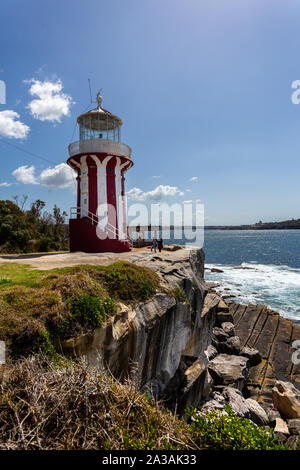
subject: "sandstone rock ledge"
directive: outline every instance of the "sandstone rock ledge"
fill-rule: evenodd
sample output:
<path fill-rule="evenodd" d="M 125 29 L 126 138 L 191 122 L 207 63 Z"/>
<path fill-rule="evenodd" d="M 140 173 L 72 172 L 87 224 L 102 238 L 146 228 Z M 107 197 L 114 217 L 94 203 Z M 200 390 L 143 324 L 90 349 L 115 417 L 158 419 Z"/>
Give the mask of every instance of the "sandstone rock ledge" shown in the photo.
<path fill-rule="evenodd" d="M 179 367 L 182 355 L 193 357 L 193 361 L 199 358 L 203 371 L 208 361 L 204 352 L 210 342 L 210 337 L 208 333 L 212 330 L 214 322 L 213 314 L 203 317 L 202 311 L 206 292 L 205 284 L 203 279 L 204 265 L 204 255 L 202 250 L 186 248 L 173 252 L 152 253 L 148 251 L 131 253 L 125 257 L 128 261 L 148 267 L 157 272 L 160 278 L 162 292 L 155 295 L 150 301 L 131 307 L 119 304 L 118 313 L 98 328 L 87 334 L 65 341 L 59 345 L 63 353 L 70 355 L 86 355 L 89 362 L 94 366 L 108 368 L 115 377 L 121 380 L 135 369 L 135 379 L 139 388 L 143 390 L 150 389 L 156 395 L 162 392 Z M 178 302 L 172 294 L 175 288 L 179 288 L 186 295 L 186 301 Z M 192 341 L 193 335 L 197 335 L 197 341 Z M 185 350 L 190 341 L 189 352 Z M 199 390 L 199 400 L 203 391 Z"/>
<path fill-rule="evenodd" d="M 300 366 L 292 363 L 292 358 L 293 352 L 292 345 L 295 340 L 300 340 L 300 325 L 294 324 L 291 320 L 281 317 L 278 313 L 271 310 L 264 306 L 254 305 L 244 305 L 227 302 L 229 307 L 229 312 L 232 316 L 236 332 L 241 341 L 241 347 L 247 347 L 254 348 L 259 351 L 262 361 L 257 365 L 251 368 L 249 388 L 251 389 L 251 395 L 260 402 L 272 403 L 272 390 L 277 379 L 291 382 L 300 390 Z"/>
<path fill-rule="evenodd" d="M 92 332 L 66 341 L 59 345 L 63 353 L 74 355 L 86 355 L 90 363 L 100 368 L 108 368 L 115 377 L 121 380 L 132 374 L 139 389 L 149 391 L 163 400 L 167 406 L 183 415 L 186 406 L 193 405 L 204 415 L 212 409 L 223 409 L 228 402 L 239 416 L 250 418 L 257 424 L 276 426 L 276 420 L 281 419 L 279 412 L 273 410 L 272 391 L 277 380 L 292 382 L 296 387 L 300 388 L 300 368 L 292 363 L 292 342 L 300 338 L 300 325 L 296 325 L 263 306 L 242 305 L 225 301 L 204 282 L 204 254 L 202 250 L 186 247 L 174 252 L 152 253 L 148 250 L 126 254 L 126 259 L 130 262 L 148 267 L 157 272 L 161 281 L 161 291 L 149 301 L 131 307 L 119 304 L 118 313 Z M 187 298 L 179 302 L 172 292 L 178 287 Z M 299 423 L 294 419 L 290 429 L 296 429 Z M 106 262 L 114 262 L 113 256 L 108 256 Z"/>

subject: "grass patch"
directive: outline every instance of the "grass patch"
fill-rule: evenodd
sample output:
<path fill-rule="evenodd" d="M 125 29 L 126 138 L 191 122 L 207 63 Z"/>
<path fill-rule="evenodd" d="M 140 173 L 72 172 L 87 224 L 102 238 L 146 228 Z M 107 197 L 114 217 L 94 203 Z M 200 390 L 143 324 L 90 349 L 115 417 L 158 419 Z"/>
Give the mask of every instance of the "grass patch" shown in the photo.
<path fill-rule="evenodd" d="M 158 276 L 150 269 L 124 262 L 117 262 L 106 268 L 102 274 L 105 287 L 106 287 L 110 296 L 115 299 L 127 302 L 146 301 L 154 295 L 158 286 Z"/>
<path fill-rule="evenodd" d="M 16 263 L 1 263 L 0 266 L 0 288 L 4 287 L 6 283 L 2 283 L 1 279 L 9 279 L 9 284 L 20 285 L 30 287 L 40 287 L 40 279 L 42 278 L 43 272 L 33 268 L 29 265 Z"/>
<path fill-rule="evenodd" d="M 117 311 L 117 302 L 132 304 L 150 299 L 155 293 L 159 284 L 157 274 L 149 269 L 126 262 L 119 262 L 106 266 L 97 266 L 83 265 L 45 271 L 33 269 L 29 266 L 16 263 L 0 263 L 0 279 L 9 279 L 9 282 L 0 283 L 0 323 L 1 339 L 7 341 L 14 358 L 32 353 L 41 343 L 45 345 L 45 337 L 48 341 L 57 336 L 66 338 L 83 333 L 100 325 L 104 320 Z"/>

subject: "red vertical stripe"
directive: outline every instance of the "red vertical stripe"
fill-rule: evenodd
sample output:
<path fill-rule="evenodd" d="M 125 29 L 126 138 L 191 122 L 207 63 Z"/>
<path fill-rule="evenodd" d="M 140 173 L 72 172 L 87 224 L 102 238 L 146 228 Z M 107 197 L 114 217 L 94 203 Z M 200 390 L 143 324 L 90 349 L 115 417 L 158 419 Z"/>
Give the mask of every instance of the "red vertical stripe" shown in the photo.
<path fill-rule="evenodd" d="M 108 162 L 106 170 L 107 193 L 108 215 L 109 231 L 109 235 L 112 239 L 113 235 L 112 226 L 115 230 L 117 227 L 117 212 L 116 193 L 115 174 L 116 156 Z M 116 234 L 115 238 L 118 238 L 118 235 Z"/>

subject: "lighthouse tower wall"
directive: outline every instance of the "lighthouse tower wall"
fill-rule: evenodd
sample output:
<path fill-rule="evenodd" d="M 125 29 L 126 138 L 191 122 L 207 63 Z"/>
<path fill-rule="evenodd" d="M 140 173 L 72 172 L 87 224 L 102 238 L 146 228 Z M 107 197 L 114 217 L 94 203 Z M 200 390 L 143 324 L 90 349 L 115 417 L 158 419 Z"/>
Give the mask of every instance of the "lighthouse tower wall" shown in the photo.
<path fill-rule="evenodd" d="M 70 219 L 70 251 L 102 252 L 109 251 L 126 251 L 130 248 L 127 235 L 127 223 L 125 193 L 125 173 L 133 164 L 131 160 L 123 156 L 109 155 L 105 153 L 96 153 L 88 155 L 79 154 L 69 158 L 68 163 L 77 173 L 77 202 L 76 219 Z"/>
<path fill-rule="evenodd" d="M 96 108 L 81 114 L 77 119 L 80 140 L 69 145 L 69 158 L 66 163 L 77 173 L 77 207 L 71 209 L 69 226 L 70 232 L 70 251 L 99 252 L 105 252 L 109 251 L 116 252 L 129 251 L 131 246 L 127 233 L 127 229 L 124 174 L 133 164 L 131 157 L 131 148 L 120 141 L 122 120 L 117 116 L 102 107 L 103 99 L 99 91 L 96 99 L 98 104 Z"/>

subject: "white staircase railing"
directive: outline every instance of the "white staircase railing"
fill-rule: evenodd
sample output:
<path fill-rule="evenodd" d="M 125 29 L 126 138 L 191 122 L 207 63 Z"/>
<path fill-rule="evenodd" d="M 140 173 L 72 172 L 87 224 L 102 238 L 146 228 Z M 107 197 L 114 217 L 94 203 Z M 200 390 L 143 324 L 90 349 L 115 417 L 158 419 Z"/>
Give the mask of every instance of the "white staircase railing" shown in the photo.
<path fill-rule="evenodd" d="M 99 217 L 90 211 L 88 209 L 82 217 L 81 212 L 81 208 L 75 207 L 71 207 L 70 210 L 70 217 L 71 219 L 76 218 L 88 218 L 91 222 L 94 225 L 98 225 L 99 221 Z M 120 238 L 120 233 L 119 229 L 111 224 L 107 221 L 106 223 L 108 236 L 110 233 L 114 236 L 108 238 L 112 238 L 117 239 L 121 242 L 127 244 L 129 243 L 132 244 L 130 239 L 129 239 L 127 235 L 126 238 Z"/>

